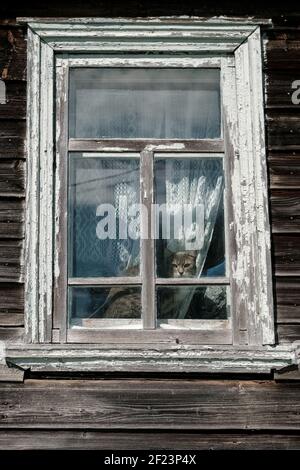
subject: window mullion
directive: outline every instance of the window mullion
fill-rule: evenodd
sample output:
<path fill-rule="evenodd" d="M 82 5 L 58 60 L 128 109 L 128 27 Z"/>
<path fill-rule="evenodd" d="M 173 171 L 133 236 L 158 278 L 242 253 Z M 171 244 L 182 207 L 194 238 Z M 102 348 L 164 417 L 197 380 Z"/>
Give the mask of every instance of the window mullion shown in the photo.
<path fill-rule="evenodd" d="M 142 307 L 143 329 L 155 329 L 156 323 L 155 288 L 155 272 L 154 255 L 155 251 L 154 246 L 154 240 L 151 235 L 152 231 L 152 216 L 151 218 L 153 203 L 153 182 L 154 178 L 153 171 L 153 152 L 145 150 L 141 152 L 141 161 L 140 165 L 141 169 L 140 199 L 141 205 L 141 275 L 143 284 L 142 287 Z"/>

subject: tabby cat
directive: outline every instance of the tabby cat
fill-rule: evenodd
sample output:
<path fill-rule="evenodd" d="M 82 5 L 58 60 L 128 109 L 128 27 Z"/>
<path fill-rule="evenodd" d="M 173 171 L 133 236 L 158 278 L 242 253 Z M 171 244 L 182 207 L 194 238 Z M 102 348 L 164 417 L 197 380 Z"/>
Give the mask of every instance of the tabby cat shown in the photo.
<path fill-rule="evenodd" d="M 117 286 L 111 288 L 104 304 L 93 312 L 92 317 L 97 313 L 101 313 L 101 318 L 141 318 L 141 300 L 140 289 L 136 287 L 129 287 Z M 196 273 L 196 263 L 197 251 L 182 251 L 180 252 L 170 253 L 167 257 L 167 271 L 168 277 L 194 277 Z M 138 274 L 138 267 L 132 267 L 124 275 L 137 276 Z"/>
<path fill-rule="evenodd" d="M 196 273 L 196 265 L 197 251 L 193 250 L 194 251 L 184 251 L 176 252 L 170 255 L 169 263 L 167 263 L 169 268 L 168 271 L 168 277 L 178 278 L 179 277 L 195 277 Z"/>

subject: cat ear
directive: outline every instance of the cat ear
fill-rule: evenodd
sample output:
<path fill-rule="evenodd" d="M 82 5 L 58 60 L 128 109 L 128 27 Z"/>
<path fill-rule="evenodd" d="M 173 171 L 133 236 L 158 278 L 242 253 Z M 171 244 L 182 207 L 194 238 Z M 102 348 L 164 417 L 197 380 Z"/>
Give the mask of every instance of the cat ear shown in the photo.
<path fill-rule="evenodd" d="M 189 255 L 195 258 L 196 258 L 198 254 L 197 250 L 191 250 L 190 252 L 189 250 Z"/>

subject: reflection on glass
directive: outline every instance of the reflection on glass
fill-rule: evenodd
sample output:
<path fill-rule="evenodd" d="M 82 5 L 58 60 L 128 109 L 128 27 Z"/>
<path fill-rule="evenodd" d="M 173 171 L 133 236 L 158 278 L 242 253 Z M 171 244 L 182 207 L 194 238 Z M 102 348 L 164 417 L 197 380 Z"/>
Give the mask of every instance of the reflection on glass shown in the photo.
<path fill-rule="evenodd" d="M 158 320 L 169 319 L 179 319 L 183 320 L 192 319 L 196 320 L 205 319 L 212 319 L 214 320 L 227 318 L 227 313 L 226 286 L 203 286 L 197 287 L 191 286 L 185 287 L 173 286 L 171 287 L 160 287 L 157 289 L 158 315 Z"/>
<path fill-rule="evenodd" d="M 220 137 L 220 73 L 218 69 L 199 69 L 103 68 L 73 68 L 70 73 L 70 137 L 93 138 L 150 138 L 187 139 L 216 138 Z"/>
<path fill-rule="evenodd" d="M 196 278 L 204 276 L 225 276 L 225 246 L 224 223 L 224 205 L 223 200 L 224 180 L 223 163 L 222 158 L 201 157 L 203 158 L 176 158 L 156 159 L 155 164 L 155 190 L 157 207 L 156 216 L 156 224 L 158 235 L 156 245 L 156 253 L 157 273 L 158 277 L 183 278 L 191 277 Z"/>
<path fill-rule="evenodd" d="M 85 157 L 71 153 L 69 167 L 69 245 L 68 268 L 70 277 L 139 276 L 139 240 L 137 236 L 139 232 L 139 215 L 134 212 L 130 212 L 130 208 L 139 203 L 139 161 L 128 157 L 122 159 L 112 158 Z M 137 232 L 129 233 L 133 236 L 128 236 L 128 231 L 132 225 Z"/>
<path fill-rule="evenodd" d="M 69 288 L 69 293 L 70 315 L 72 319 L 114 319 L 126 319 L 141 318 L 141 291 L 140 287 L 114 286 L 112 287 L 73 287 Z"/>

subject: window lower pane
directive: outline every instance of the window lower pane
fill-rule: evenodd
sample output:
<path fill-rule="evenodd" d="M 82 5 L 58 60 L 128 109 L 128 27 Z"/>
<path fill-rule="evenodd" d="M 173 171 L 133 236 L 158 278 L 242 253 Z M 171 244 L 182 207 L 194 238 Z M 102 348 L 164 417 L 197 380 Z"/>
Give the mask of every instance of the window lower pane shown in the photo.
<path fill-rule="evenodd" d="M 79 319 L 137 319 L 141 318 L 141 288 L 137 286 L 114 286 L 110 287 L 69 287 L 69 294 L 70 316 L 71 323 Z"/>
<path fill-rule="evenodd" d="M 228 318 L 227 293 L 227 286 L 191 286 L 183 287 L 179 286 L 157 287 L 157 314 L 158 320 L 169 319 L 190 319 L 199 320 L 203 319 L 222 320 Z"/>

